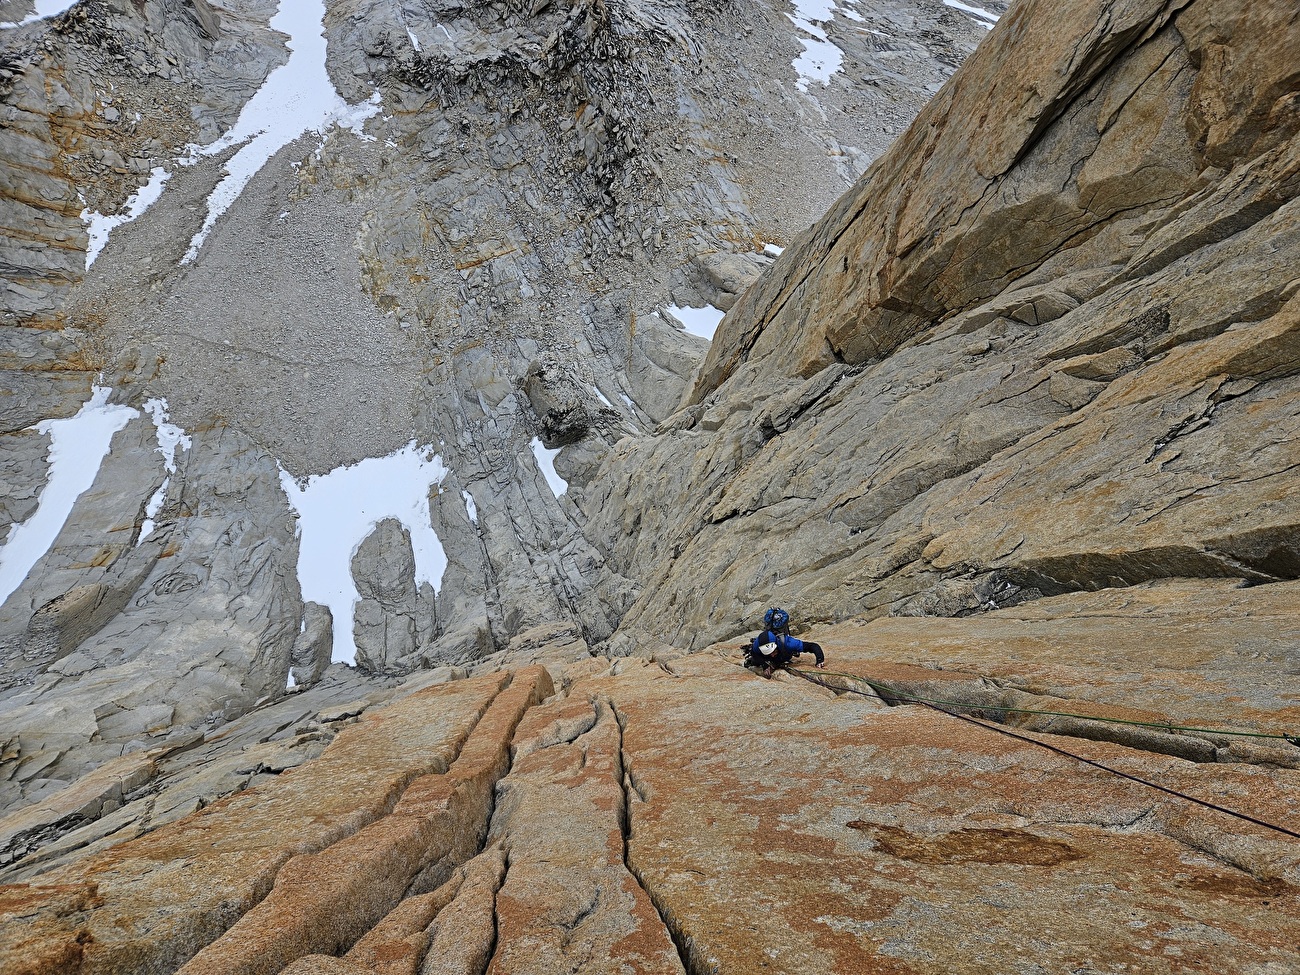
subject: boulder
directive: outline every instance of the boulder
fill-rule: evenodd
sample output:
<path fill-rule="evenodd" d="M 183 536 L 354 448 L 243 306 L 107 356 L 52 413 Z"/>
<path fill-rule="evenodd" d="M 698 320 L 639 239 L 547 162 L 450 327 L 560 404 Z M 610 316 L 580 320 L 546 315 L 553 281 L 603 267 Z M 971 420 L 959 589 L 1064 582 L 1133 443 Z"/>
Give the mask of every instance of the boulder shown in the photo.
<path fill-rule="evenodd" d="M 333 620 L 329 608 L 311 601 L 304 601 L 303 608 L 304 614 L 302 628 L 295 639 L 291 655 L 291 672 L 296 685 L 310 687 L 319 681 L 332 661 L 333 641 Z"/>
<path fill-rule="evenodd" d="M 422 648 L 417 641 L 421 628 L 421 618 L 433 610 L 416 586 L 414 555 L 409 532 L 398 520 L 383 519 L 362 542 L 353 557 L 351 568 L 359 594 L 355 609 L 354 631 L 358 667 L 368 673 L 399 674 L 408 672 L 415 667 Z"/>

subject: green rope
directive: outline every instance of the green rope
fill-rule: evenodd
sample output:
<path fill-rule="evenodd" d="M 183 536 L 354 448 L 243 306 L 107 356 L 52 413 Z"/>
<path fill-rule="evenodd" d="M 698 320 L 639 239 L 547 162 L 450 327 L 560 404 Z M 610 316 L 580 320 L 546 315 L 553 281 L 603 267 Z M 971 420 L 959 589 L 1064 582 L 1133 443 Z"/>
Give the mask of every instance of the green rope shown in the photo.
<path fill-rule="evenodd" d="M 880 696 L 888 696 L 893 699 L 906 702 L 957 707 L 973 710 L 988 710 L 1013 713 L 1074 718 L 1102 722 L 1150 728 L 1170 732 L 1189 732 L 1213 735 L 1234 736 L 1283 740 L 1300 748 L 1300 736 L 1281 733 L 1248 732 L 1174 725 L 1170 723 L 1149 722 L 1068 712 L 1023 708 L 924 698 L 905 694 L 884 684 L 856 674 L 819 670 L 818 675 L 838 677 L 861 682 L 869 686 Z M 805 672 L 792 668 L 788 668 L 801 676 L 808 676 Z"/>

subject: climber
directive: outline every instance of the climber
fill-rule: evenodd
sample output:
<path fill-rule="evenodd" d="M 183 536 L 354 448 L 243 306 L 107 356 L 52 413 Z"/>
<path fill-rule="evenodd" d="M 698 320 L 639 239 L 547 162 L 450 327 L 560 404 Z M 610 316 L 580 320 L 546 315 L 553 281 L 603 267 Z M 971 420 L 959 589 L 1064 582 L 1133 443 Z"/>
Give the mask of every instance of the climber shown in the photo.
<path fill-rule="evenodd" d="M 802 641 L 789 634 L 789 614 L 783 609 L 774 607 L 767 610 L 763 620 L 764 630 L 755 637 L 746 651 L 745 666 L 769 678 L 775 669 L 785 667 L 794 657 L 806 652 L 814 654 L 817 668 L 824 668 L 825 658 L 821 645 L 810 641 Z"/>

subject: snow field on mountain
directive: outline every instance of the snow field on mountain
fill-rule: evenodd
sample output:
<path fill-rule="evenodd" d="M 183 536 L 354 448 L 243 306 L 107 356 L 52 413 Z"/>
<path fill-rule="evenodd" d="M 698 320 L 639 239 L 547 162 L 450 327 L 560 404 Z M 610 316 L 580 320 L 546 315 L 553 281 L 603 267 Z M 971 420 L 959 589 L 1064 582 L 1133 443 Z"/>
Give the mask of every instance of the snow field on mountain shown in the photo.
<path fill-rule="evenodd" d="M 325 67 L 326 43 L 323 33 L 324 0 L 283 0 L 270 26 L 289 35 L 290 61 L 270 73 L 264 83 L 244 107 L 235 125 L 218 139 L 206 146 L 190 146 L 190 155 L 181 161 L 189 165 L 243 143 L 225 167 L 226 174 L 207 199 L 207 215 L 201 229 L 195 234 L 182 263 L 192 263 L 217 220 L 235 201 L 252 178 L 280 149 L 309 131 L 323 136 L 335 123 L 363 137 L 363 123 L 380 111 L 380 96 L 377 91 L 368 101 L 349 106 L 336 91 Z"/>
<path fill-rule="evenodd" d="M 681 307 L 671 304 L 664 309 L 687 333 L 711 341 L 726 312 L 707 304 L 701 307 Z"/>
<path fill-rule="evenodd" d="M 943 0 L 944 5 L 970 15 L 987 28 L 990 28 L 1000 20 L 998 15 L 982 8 L 964 3 L 959 0 Z"/>
<path fill-rule="evenodd" d="M 159 199 L 171 174 L 162 167 L 155 167 L 151 172 L 150 178 L 147 184 L 127 199 L 124 212 L 116 215 L 106 215 L 86 209 L 82 209 L 81 216 L 87 227 L 88 241 L 85 264 L 88 271 L 97 257 L 107 243 L 110 233 L 119 226 L 136 219 Z"/>
<path fill-rule="evenodd" d="M 832 21 L 838 7 L 832 0 L 794 0 L 795 13 L 786 15 L 796 27 L 806 35 L 798 38 L 804 52 L 791 63 L 797 75 L 796 86 L 801 92 L 808 93 L 809 83 L 818 82 L 824 86 L 829 84 L 831 78 L 839 69 L 843 61 L 843 52 L 829 40 L 825 31 L 820 25 Z"/>
<path fill-rule="evenodd" d="M 280 470 L 281 486 L 297 514 L 300 539 L 298 575 L 302 598 L 329 607 L 333 617 L 333 661 L 355 665 L 356 650 L 353 627 L 356 601 L 360 598 L 351 569 L 352 559 L 379 522 L 390 517 L 396 519 L 409 531 L 414 554 L 416 587 L 427 581 L 438 592 L 447 566 L 446 552 L 432 526 L 428 491 L 450 473 L 431 446 L 417 446 L 413 440 L 406 447 L 386 457 L 370 458 L 310 478 L 301 486 L 288 472 Z"/>
<path fill-rule="evenodd" d="M 71 418 L 44 420 L 33 428 L 50 437 L 48 480 L 39 497 L 37 509 L 25 522 L 11 526 L 8 536 L 0 552 L 0 605 L 18 588 L 36 563 L 48 552 L 64 525 L 78 497 L 90 488 L 109 449 L 113 436 L 140 413 L 131 407 L 107 404 L 111 388 L 95 386 L 90 399 Z"/>

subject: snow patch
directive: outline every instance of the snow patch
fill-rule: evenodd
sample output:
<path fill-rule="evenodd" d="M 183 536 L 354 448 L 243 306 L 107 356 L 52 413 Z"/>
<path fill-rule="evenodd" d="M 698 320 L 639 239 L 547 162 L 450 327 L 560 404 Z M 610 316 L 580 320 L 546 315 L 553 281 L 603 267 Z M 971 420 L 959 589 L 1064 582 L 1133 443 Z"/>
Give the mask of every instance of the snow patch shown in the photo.
<path fill-rule="evenodd" d="M 663 309 L 688 333 L 711 341 L 719 324 L 725 316 L 725 312 L 711 305 L 706 305 L 700 308 L 670 306 Z"/>
<path fill-rule="evenodd" d="M 478 523 L 478 514 L 476 505 L 472 496 L 468 490 L 462 490 L 462 495 L 470 521 L 477 526 Z"/>
<path fill-rule="evenodd" d="M 154 398 L 144 402 L 144 408 L 154 422 L 158 444 L 158 450 L 163 456 L 166 470 L 170 473 L 175 473 L 175 454 L 178 447 L 187 451 L 192 447 L 192 438 L 187 435 L 182 428 L 169 422 L 169 406 L 166 398 Z"/>
<path fill-rule="evenodd" d="M 269 27 L 289 35 L 290 61 L 273 71 L 243 109 L 234 127 L 205 147 L 192 146 L 184 164 L 194 164 L 202 157 L 213 156 L 239 144 L 243 147 L 226 163 L 225 174 L 208 198 L 206 222 L 194 236 L 182 263 L 192 262 L 218 218 L 235 202 L 251 179 L 280 149 L 309 131 L 321 136 L 337 124 L 364 138 L 363 123 L 380 111 L 381 96 L 377 91 L 369 100 L 352 106 L 343 101 L 329 77 L 325 67 L 326 43 L 323 34 L 324 0 L 281 0 L 279 9 Z"/>
<path fill-rule="evenodd" d="M 763 253 L 774 258 L 781 256 L 785 249 L 773 243 L 765 243 L 763 247 Z"/>
<path fill-rule="evenodd" d="M 558 498 L 567 492 L 568 483 L 557 472 L 554 466 L 554 460 L 561 448 L 549 449 L 544 446 L 539 438 L 534 438 L 529 442 L 537 463 L 554 495 Z"/>
<path fill-rule="evenodd" d="M 144 518 L 141 525 L 140 533 L 137 539 L 136 547 L 140 546 L 152 533 L 156 525 L 155 519 L 161 510 L 166 498 L 166 493 L 170 483 L 170 476 L 166 476 L 159 487 L 150 498 L 146 505 Z"/>
<path fill-rule="evenodd" d="M 982 25 L 989 29 L 998 22 L 1000 16 L 982 8 L 964 3 L 959 0 L 943 0 L 944 5 L 968 14 L 978 20 L 983 21 Z"/>
<path fill-rule="evenodd" d="M 106 216 L 97 212 L 92 212 L 87 208 L 82 210 L 80 216 L 87 226 L 88 242 L 84 268 L 89 269 L 105 245 L 112 230 L 139 217 L 160 197 L 171 174 L 162 167 L 156 167 L 151 172 L 149 182 L 126 200 L 124 214 Z"/>
<path fill-rule="evenodd" d="M 164 504 L 171 477 L 175 472 L 175 454 L 177 447 L 188 451 L 192 446 L 192 440 L 181 427 L 167 422 L 169 416 L 167 399 L 155 398 L 144 403 L 144 409 L 151 417 L 155 425 L 159 451 L 163 456 L 167 475 L 160 486 L 147 503 L 145 513 L 137 543 L 137 547 L 147 539 L 155 527 L 155 519 Z"/>
<path fill-rule="evenodd" d="M 355 665 L 354 614 L 359 595 L 351 571 L 351 562 L 358 549 L 381 520 L 395 517 L 410 533 L 414 553 L 416 586 L 426 582 L 439 592 L 447 563 L 445 551 L 432 525 L 428 494 L 434 484 L 441 484 L 449 472 L 430 444 L 417 447 L 413 440 L 406 447 L 386 457 L 365 459 L 354 465 L 311 477 L 302 486 L 281 467 L 280 484 L 297 515 L 300 544 L 298 574 L 302 598 L 330 607 L 333 618 L 333 661 Z"/>
<path fill-rule="evenodd" d="M 11 527 L 6 542 L 0 550 L 0 605 L 16 590 L 37 562 L 48 552 L 64 525 L 77 498 L 91 486 L 110 447 L 113 436 L 139 414 L 139 410 L 119 405 L 107 405 L 110 388 L 94 386 L 91 397 L 72 418 L 42 421 L 33 428 L 50 437 L 48 480 L 39 497 L 37 509 L 27 521 Z"/>
<path fill-rule="evenodd" d="M 807 95 L 809 83 L 820 82 L 823 87 L 829 84 L 832 77 L 841 67 L 843 60 L 843 52 L 829 40 L 825 31 L 819 24 L 831 22 L 837 9 L 833 0 L 793 0 L 796 13 L 786 15 L 797 28 L 806 35 L 797 38 L 804 50 L 792 63 L 797 75 L 796 88 Z"/>
<path fill-rule="evenodd" d="M 613 405 L 609 399 L 601 392 L 599 388 L 592 386 L 593 391 L 601 403 L 613 410 Z"/>

